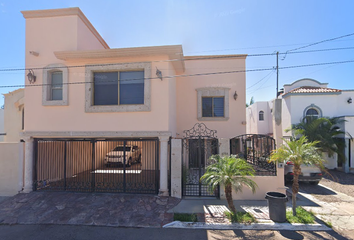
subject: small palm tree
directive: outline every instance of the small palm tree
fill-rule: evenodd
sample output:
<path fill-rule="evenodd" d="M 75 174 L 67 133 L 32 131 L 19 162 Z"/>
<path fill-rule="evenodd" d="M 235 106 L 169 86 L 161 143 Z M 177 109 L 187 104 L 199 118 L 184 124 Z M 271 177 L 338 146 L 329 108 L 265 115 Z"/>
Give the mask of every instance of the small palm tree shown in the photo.
<path fill-rule="evenodd" d="M 250 100 L 250 103 L 246 103 L 246 107 L 248 107 L 252 105 L 253 103 L 254 105 L 254 97 L 252 96 Z"/>
<path fill-rule="evenodd" d="M 227 156 L 221 157 L 218 155 L 214 155 L 209 159 L 214 163 L 208 166 L 205 173 L 201 178 L 200 181 L 204 181 L 210 188 L 213 192 L 219 185 L 219 184 L 224 186 L 225 193 L 229 208 L 233 213 L 236 213 L 236 209 L 233 203 L 232 192 L 232 187 L 236 192 L 242 192 L 243 185 L 251 189 L 253 193 L 256 191 L 257 184 L 252 180 L 248 176 L 254 176 L 254 168 L 243 159 L 237 158 L 234 156 Z"/>
<path fill-rule="evenodd" d="M 296 196 L 299 191 L 299 186 L 298 179 L 301 172 L 301 165 L 315 165 L 323 169 L 324 169 L 323 161 L 319 149 L 315 146 L 320 142 L 316 141 L 310 143 L 305 136 L 301 136 L 298 140 L 294 139 L 289 141 L 284 139 L 285 143 L 278 149 L 272 152 L 270 159 L 270 161 L 284 162 L 289 161 L 293 163 L 293 172 L 292 197 L 292 203 L 293 215 L 296 216 Z"/>

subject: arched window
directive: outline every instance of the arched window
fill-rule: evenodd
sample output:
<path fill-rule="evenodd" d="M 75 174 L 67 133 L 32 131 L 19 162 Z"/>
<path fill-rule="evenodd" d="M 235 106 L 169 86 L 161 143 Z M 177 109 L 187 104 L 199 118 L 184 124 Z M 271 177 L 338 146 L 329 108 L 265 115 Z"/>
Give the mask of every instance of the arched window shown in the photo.
<path fill-rule="evenodd" d="M 323 116 L 321 108 L 315 105 L 316 104 L 312 104 L 310 105 L 304 109 L 303 114 L 304 119 L 306 117 L 317 118 L 315 119 L 320 118 Z"/>
<path fill-rule="evenodd" d="M 309 108 L 306 112 L 305 116 L 306 115 L 308 117 L 318 118 L 320 114 L 319 113 L 316 109 L 312 108 Z"/>
<path fill-rule="evenodd" d="M 264 121 L 264 111 L 260 111 L 259 114 L 259 121 Z"/>

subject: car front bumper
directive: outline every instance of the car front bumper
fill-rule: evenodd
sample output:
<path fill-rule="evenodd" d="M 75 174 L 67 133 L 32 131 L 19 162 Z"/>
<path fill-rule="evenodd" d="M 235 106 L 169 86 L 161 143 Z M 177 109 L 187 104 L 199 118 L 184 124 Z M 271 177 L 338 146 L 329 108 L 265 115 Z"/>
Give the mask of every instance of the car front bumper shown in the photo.
<path fill-rule="evenodd" d="M 322 175 L 318 175 L 318 173 L 311 173 L 310 176 L 306 176 L 300 175 L 298 181 L 301 182 L 318 182 L 322 179 Z M 288 173 L 288 174 L 285 175 L 285 180 L 288 181 L 293 181 L 293 178 L 294 176 Z"/>
<path fill-rule="evenodd" d="M 123 163 L 124 161 L 124 159 L 122 158 L 107 158 L 106 156 L 105 161 L 107 163 Z"/>

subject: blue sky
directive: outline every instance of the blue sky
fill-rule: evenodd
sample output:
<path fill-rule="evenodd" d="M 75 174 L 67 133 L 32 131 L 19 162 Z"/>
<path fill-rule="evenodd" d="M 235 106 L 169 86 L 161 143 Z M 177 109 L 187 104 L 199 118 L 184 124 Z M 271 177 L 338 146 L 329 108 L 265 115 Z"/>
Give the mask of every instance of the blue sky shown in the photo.
<path fill-rule="evenodd" d="M 149 1 L 145 0 L 115 1 L 66 0 L 56 1 L 24 1 L 0 0 L 0 69 L 24 67 L 25 45 L 25 20 L 20 12 L 22 10 L 30 10 L 75 7 L 79 7 L 106 41 L 111 48 L 167 45 L 174 44 L 183 44 L 184 55 L 250 54 L 282 52 L 316 42 L 348 34 L 354 33 L 353 18 L 354 1 L 306 0 L 289 1 L 281 0 L 256 1 L 252 0 L 209 1 L 179 0 L 163 0 Z M 329 87 L 343 89 L 354 89 L 353 72 L 354 63 L 341 64 L 280 70 L 279 79 L 279 86 L 303 78 L 310 78 L 329 83 Z M 354 49 L 332 51 L 287 55 L 285 59 L 280 58 L 279 67 L 308 64 L 354 60 Z M 275 97 L 276 75 L 273 71 L 247 72 L 247 102 L 253 95 L 256 101 L 263 101 L 270 100 Z M 275 67 L 276 60 L 275 56 L 265 57 L 247 57 L 246 70 Z M 10 72 L 0 72 L 0 86 L 7 86 L 25 83 L 25 71 L 12 71 Z M 354 47 L 354 36 L 352 36 L 302 49 L 307 50 Z M 0 93 L 6 93 L 16 88 L 0 88 Z M 4 104 L 1 96 L 0 105 Z"/>

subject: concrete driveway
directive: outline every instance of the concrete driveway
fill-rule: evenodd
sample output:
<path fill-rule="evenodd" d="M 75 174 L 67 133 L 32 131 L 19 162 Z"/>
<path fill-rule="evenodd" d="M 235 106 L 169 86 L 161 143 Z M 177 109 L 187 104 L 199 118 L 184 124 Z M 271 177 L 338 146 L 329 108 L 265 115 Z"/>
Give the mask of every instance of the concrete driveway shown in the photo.
<path fill-rule="evenodd" d="M 109 226 L 132 227 L 160 227 L 165 224 L 173 221 L 173 214 L 166 212 L 180 202 L 179 199 L 168 197 L 161 197 L 149 195 L 141 195 L 85 193 L 53 192 L 33 192 L 26 194 L 19 194 L 13 197 L 6 199 L 0 203 L 0 224 L 61 224 L 84 225 Z"/>

